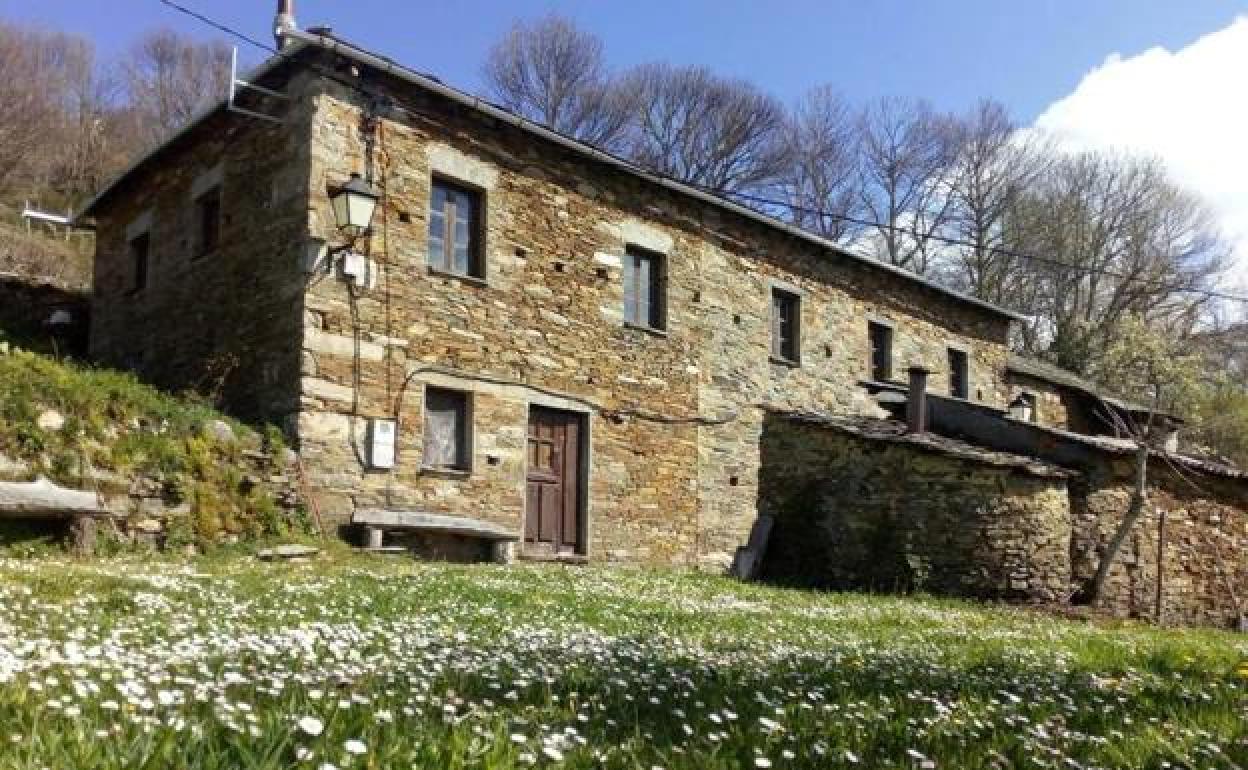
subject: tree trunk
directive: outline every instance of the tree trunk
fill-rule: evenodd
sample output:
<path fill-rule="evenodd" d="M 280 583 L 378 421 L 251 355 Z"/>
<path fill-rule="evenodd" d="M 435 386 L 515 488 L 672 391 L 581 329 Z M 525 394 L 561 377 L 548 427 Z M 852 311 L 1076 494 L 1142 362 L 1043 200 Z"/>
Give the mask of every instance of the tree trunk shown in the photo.
<path fill-rule="evenodd" d="M 1129 506 L 1122 520 L 1107 545 L 1104 553 L 1101 557 L 1096 573 L 1079 596 L 1079 603 L 1091 605 L 1097 602 L 1101 595 L 1113 564 L 1122 545 L 1144 512 L 1147 500 L 1147 472 L 1149 456 L 1149 448 L 1146 442 L 1142 440 L 1138 444 L 1136 454 L 1135 481 Z"/>

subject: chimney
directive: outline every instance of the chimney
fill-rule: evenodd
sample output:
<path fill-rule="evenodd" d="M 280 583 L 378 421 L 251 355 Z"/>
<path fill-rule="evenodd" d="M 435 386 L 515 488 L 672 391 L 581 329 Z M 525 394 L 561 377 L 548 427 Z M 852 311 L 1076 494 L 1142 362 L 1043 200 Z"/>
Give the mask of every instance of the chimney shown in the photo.
<path fill-rule="evenodd" d="M 285 49 L 291 42 L 287 37 L 287 32 L 297 29 L 293 8 L 294 0 L 278 0 L 276 15 L 274 21 L 274 38 L 279 52 Z"/>
<path fill-rule="evenodd" d="M 909 367 L 909 387 L 907 405 L 907 432 L 918 434 L 926 432 L 928 419 L 926 393 L 928 376 L 931 370 L 918 365 Z"/>

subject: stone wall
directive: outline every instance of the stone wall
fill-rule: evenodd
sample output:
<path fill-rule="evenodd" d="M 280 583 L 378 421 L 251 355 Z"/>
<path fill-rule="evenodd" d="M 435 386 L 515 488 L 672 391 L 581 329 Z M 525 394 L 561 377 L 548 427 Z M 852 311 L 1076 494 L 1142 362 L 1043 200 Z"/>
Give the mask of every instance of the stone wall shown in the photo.
<path fill-rule="evenodd" d="M 92 213 L 97 225 L 97 236 L 90 353 L 104 365 L 133 370 L 149 382 L 170 389 L 193 388 L 217 397 L 235 415 L 257 421 L 276 421 L 297 410 L 301 295 L 307 278 L 303 269 L 307 247 L 306 202 L 309 102 L 300 96 L 302 78 L 286 87 L 293 98 L 279 126 L 221 110 L 123 181 L 124 188 L 109 195 Z M 199 225 L 194 198 L 198 181 L 219 173 L 222 192 L 220 242 L 209 254 L 195 253 Z M 147 288 L 136 290 L 128 240 L 145 229 L 151 234 Z"/>
<path fill-rule="evenodd" d="M 759 510 L 777 517 L 761 569 L 765 579 L 831 588 L 888 591 L 922 591 L 960 596 L 1045 601 L 1063 600 L 1068 590 L 1070 575 L 1070 514 L 1065 473 L 933 437 L 911 437 L 886 426 L 829 423 L 769 414 L 763 435 Z"/>
<path fill-rule="evenodd" d="M 1002 405 L 1007 319 L 890 273 L 689 199 L 563 150 L 431 95 L 396 87 L 393 93 L 410 112 L 388 111 L 370 135 L 359 95 L 329 84 L 313 115 L 310 234 L 335 240 L 327 190 L 366 168 L 365 153 L 372 152 L 374 180 L 386 193 L 371 239 L 359 245 L 379 266 L 377 286 L 350 289 L 340 280 L 320 281 L 307 292 L 303 337 L 303 399 L 296 432 L 325 510 L 344 521 L 354 507 L 379 504 L 474 516 L 521 530 L 527 409 L 540 403 L 585 413 L 591 438 L 588 499 L 589 558 L 725 566 L 749 533 L 758 505 L 759 446 L 765 405 L 875 414 L 876 407 L 858 383 L 867 377 L 867 318 L 882 318 L 895 323 L 895 372 L 920 361 L 934 369 L 933 389 L 945 386 L 946 345 L 958 345 L 970 351 L 973 398 Z M 436 173 L 480 189 L 485 197 L 485 278 L 476 281 L 431 272 L 425 261 L 430 179 Z M 451 475 L 420 470 L 422 390 L 429 383 L 471 392 L 475 436 L 471 472 Z M 666 329 L 657 333 L 624 325 L 621 257 L 630 243 L 666 256 Z M 770 363 L 770 295 L 773 284 L 801 294 L 801 366 Z M 364 470 L 361 449 L 366 418 L 392 415 L 398 407 L 399 464 L 391 474 Z"/>
<path fill-rule="evenodd" d="M 88 292 L 82 289 L 22 275 L 0 273 L 0 338 L 7 337 L 21 344 L 39 347 L 54 347 L 61 354 L 79 355 L 85 352 L 89 315 Z"/>
<path fill-rule="evenodd" d="M 1069 417 L 1067 409 L 1067 396 L 1062 389 L 1051 383 L 1016 372 L 1011 371 L 1006 374 L 1011 400 L 1020 393 L 1029 393 L 1035 397 L 1036 409 L 1034 421 L 1042 425 L 1063 429 L 1069 429 Z"/>
<path fill-rule="evenodd" d="M 1150 463 L 1150 507 L 1123 544 L 1098 605 L 1122 616 L 1157 618 L 1158 576 L 1160 571 L 1160 623 L 1237 626 L 1248 610 L 1248 490 L 1242 479 L 1226 479 L 1189 469 L 1178 472 L 1159 458 Z M 1080 584 L 1095 574 L 1102 552 L 1128 508 L 1132 486 L 1133 460 L 1128 456 L 1106 457 L 1100 466 L 1087 474 L 1087 482 L 1076 485 L 1073 503 L 1072 571 Z"/>

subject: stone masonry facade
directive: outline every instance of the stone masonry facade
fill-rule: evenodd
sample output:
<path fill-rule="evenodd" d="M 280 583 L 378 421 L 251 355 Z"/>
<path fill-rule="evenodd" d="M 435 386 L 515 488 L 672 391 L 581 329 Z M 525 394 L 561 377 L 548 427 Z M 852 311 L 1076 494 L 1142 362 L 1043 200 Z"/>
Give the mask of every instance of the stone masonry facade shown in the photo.
<path fill-rule="evenodd" d="M 816 413 L 866 419 L 884 417 L 871 382 L 869 321 L 892 328 L 892 380 L 903 380 L 910 365 L 930 369 L 929 393 L 946 394 L 950 348 L 967 353 L 970 402 L 1003 411 L 1022 383 L 1007 378 L 1009 315 L 650 179 L 421 85 L 312 46 L 276 61 L 260 79 L 289 98 L 263 105 L 280 125 L 214 111 L 124 176 L 90 210 L 98 229 L 91 353 L 106 364 L 128 367 L 162 387 L 207 390 L 243 418 L 282 425 L 303 459 L 307 493 L 326 521 L 346 527 L 358 511 L 376 508 L 465 517 L 522 537 L 532 491 L 527 486 L 532 415 L 548 408 L 579 417 L 579 515 L 584 527 L 576 559 L 727 568 L 759 518 L 778 504 L 776 480 L 804 453 L 769 451 L 775 413 Z M 1049 598 L 1086 566 L 1070 544 L 1083 509 L 1057 505 L 1068 479 L 926 452 L 911 486 L 910 522 L 917 522 L 924 494 L 940 501 L 931 515 L 971 528 L 950 542 L 979 568 L 947 582 L 973 594 Z M 453 274 L 431 267 L 428 236 L 435 179 L 472 191 L 480 203 L 480 276 Z M 455 471 L 424 468 L 426 395 L 429 388 L 459 392 L 467 405 L 467 456 Z M 647 329 L 625 322 L 625 258 L 634 248 L 659 257 L 662 322 Z M 370 233 L 349 243 L 335 225 L 330 195 L 357 172 L 381 195 Z M 793 361 L 773 358 L 773 293 L 779 291 L 794 301 L 797 344 Z M 393 420 L 397 426 L 393 469 L 377 470 L 368 462 L 371 420 Z M 870 476 L 882 486 L 906 471 L 909 450 L 865 451 L 888 472 Z M 220 196 L 218 238 L 203 249 L 201 195 L 214 188 Z M 345 280 L 342 253 L 349 248 L 367 265 L 367 279 Z M 843 435 L 829 451 L 848 462 L 862 447 Z M 137 281 L 134 242 L 147 236 L 145 280 Z M 905 501 L 883 494 L 866 498 L 892 510 Z M 1064 421 L 1054 397 L 1044 422 Z M 825 484 L 827 500 L 851 503 Z M 1008 522 L 1027 522 L 1023 532 L 1007 533 Z"/>
<path fill-rule="evenodd" d="M 596 559 L 726 566 L 754 522 L 758 504 L 759 452 L 764 406 L 875 414 L 876 407 L 859 383 L 867 377 L 867 320 L 880 318 L 894 324 L 895 370 L 921 362 L 940 373 L 952 344 L 970 351 L 973 396 L 999 404 L 1008 319 L 842 256 L 814 251 L 809 244 L 594 165 L 567 151 L 535 145 L 531 137 L 423 94 L 405 92 L 403 104 L 422 120 L 384 118 L 366 135 L 365 107 L 356 93 L 332 85 L 314 99 L 310 232 L 330 240 L 335 234 L 326 191 L 365 165 L 371 143 L 376 183 L 386 191 L 368 253 L 385 267 L 375 290 L 350 289 L 341 282 L 320 281 L 305 296 L 302 406 L 297 431 L 311 471 L 334 513 L 381 505 L 466 515 L 520 530 L 523 511 L 526 414 L 531 404 L 547 405 L 585 413 L 590 437 L 588 492 L 589 557 Z M 479 281 L 436 273 L 426 266 L 429 196 L 433 178 L 448 178 L 482 191 L 485 209 L 485 276 Z M 424 384 L 471 392 L 475 436 L 470 473 L 451 476 L 420 469 Z M 661 334 L 624 324 L 621 259 L 631 245 L 664 255 L 666 318 Z M 774 284 L 801 296 L 801 361 L 797 366 L 770 361 L 770 298 Z M 373 474 L 360 467 L 361 415 L 384 416 L 397 405 L 400 463 L 392 473 Z"/>

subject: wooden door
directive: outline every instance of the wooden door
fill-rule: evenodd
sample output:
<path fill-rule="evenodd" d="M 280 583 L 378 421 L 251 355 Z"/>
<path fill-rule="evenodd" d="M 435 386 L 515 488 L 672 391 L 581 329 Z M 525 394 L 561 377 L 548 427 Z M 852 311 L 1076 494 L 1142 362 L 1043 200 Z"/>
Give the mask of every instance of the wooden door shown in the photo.
<path fill-rule="evenodd" d="M 583 553 L 583 524 L 580 499 L 581 417 L 573 413 L 533 406 L 530 411 L 527 445 L 527 481 L 525 542 L 534 552 Z"/>

